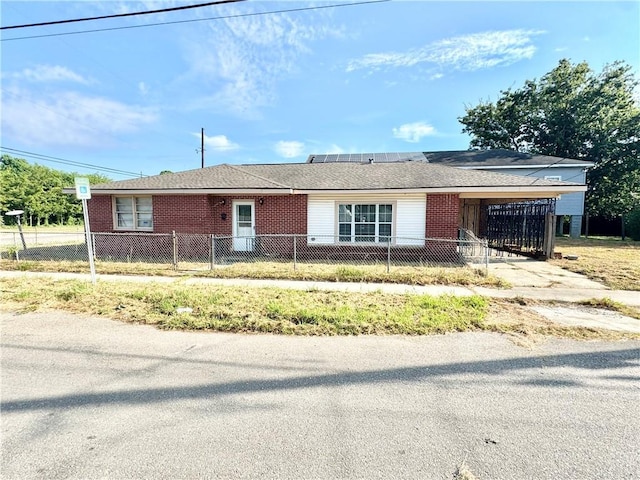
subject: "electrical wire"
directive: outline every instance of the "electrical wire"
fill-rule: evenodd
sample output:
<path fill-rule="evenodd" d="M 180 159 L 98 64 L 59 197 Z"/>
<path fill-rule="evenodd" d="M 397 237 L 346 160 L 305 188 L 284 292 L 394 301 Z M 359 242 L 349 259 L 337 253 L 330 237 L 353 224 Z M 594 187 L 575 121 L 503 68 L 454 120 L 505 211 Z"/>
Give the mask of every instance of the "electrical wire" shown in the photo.
<path fill-rule="evenodd" d="M 236 2 L 244 1 L 246 0 L 218 0 L 218 1 L 201 4 L 191 5 L 154 10 L 108 15 L 93 17 L 81 18 L 46 22 L 18 25 L 0 27 L 0 30 L 46 26 L 70 23 L 114 18 L 152 14 L 191 9 Z"/>
<path fill-rule="evenodd" d="M 3 146 L 0 146 L 0 150 L 8 152 L 12 154 L 17 154 L 22 155 L 28 158 L 49 162 L 85 168 L 123 176 L 134 177 L 139 177 L 148 176 L 141 173 L 132 172 L 80 162 L 70 160 L 62 158 L 45 155 L 12 148 Z"/>
<path fill-rule="evenodd" d="M 304 11 L 344 7 L 388 2 L 392 0 L 367 0 L 358 2 L 337 4 L 309 7 L 303 7 L 292 9 L 288 9 L 249 13 L 211 17 L 196 19 L 162 22 L 139 25 L 133 25 L 117 27 L 58 33 L 19 37 L 5 38 L 0 39 L 1 42 L 30 39 L 42 38 L 89 33 L 130 29 L 148 27 L 188 23 L 205 21 L 247 17 L 283 13 L 287 13 Z"/>

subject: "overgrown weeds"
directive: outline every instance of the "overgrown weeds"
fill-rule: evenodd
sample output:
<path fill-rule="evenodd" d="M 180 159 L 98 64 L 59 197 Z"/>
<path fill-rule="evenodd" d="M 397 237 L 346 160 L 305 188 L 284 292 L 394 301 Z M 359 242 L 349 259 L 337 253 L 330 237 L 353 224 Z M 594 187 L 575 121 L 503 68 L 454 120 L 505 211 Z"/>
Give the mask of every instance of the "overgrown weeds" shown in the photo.
<path fill-rule="evenodd" d="M 86 282 L 68 280 L 58 281 L 39 278 L 2 280 L 2 295 L 7 301 L 20 304 L 26 310 L 51 308 L 96 315 L 103 315 L 131 322 L 152 324 L 164 329 L 177 329 L 312 335 L 398 334 L 419 335 L 481 329 L 487 312 L 488 301 L 479 296 L 465 297 L 385 294 L 380 292 L 368 293 L 287 290 L 272 288 L 251 288 L 171 284 L 143 284 L 123 282 L 99 282 L 94 286 Z M 189 307 L 192 313 L 177 313 L 181 307 Z"/>

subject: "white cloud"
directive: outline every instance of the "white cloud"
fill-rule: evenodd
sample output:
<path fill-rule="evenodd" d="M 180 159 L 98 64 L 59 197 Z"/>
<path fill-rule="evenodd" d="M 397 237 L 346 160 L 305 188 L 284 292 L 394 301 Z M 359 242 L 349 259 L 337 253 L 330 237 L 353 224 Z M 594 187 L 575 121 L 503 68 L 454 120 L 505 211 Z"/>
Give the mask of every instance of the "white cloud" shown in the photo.
<path fill-rule="evenodd" d="M 190 70 L 186 78 L 204 84 L 212 92 L 205 98 L 193 103 L 192 108 L 203 108 L 227 112 L 243 117 L 253 117 L 263 107 L 273 104 L 276 98 L 276 88 L 278 81 L 296 71 L 301 56 L 310 53 L 312 42 L 331 36 L 342 36 L 342 29 L 326 27 L 324 22 L 317 22 L 317 16 L 303 15 L 272 14 L 250 17 L 228 18 L 223 21 L 209 23 L 210 33 L 207 38 L 200 33 L 186 47 L 186 59 L 190 66 Z M 236 13 L 250 13 L 252 7 L 247 3 L 242 10 L 227 5 L 229 15 Z"/>
<path fill-rule="evenodd" d="M 64 81 L 84 84 L 88 84 L 91 82 L 80 75 L 65 67 L 56 65 L 38 65 L 32 68 L 27 68 L 19 72 L 8 74 L 7 76 L 14 79 L 40 83 L 49 82 L 62 82 Z"/>
<path fill-rule="evenodd" d="M 138 89 L 141 95 L 145 96 L 149 93 L 149 89 L 145 82 L 140 81 L 138 84 Z"/>
<path fill-rule="evenodd" d="M 275 146 L 274 149 L 277 154 L 285 158 L 292 158 L 300 156 L 304 153 L 304 149 L 305 147 L 304 143 L 296 141 L 278 141 Z"/>
<path fill-rule="evenodd" d="M 207 148 L 218 151 L 229 151 L 236 150 L 240 147 L 238 144 L 230 141 L 225 135 L 221 135 L 209 136 L 205 135 L 204 138 L 205 149 Z M 199 139 L 201 138 L 201 133 L 193 133 L 191 134 Z"/>
<path fill-rule="evenodd" d="M 2 100 L 2 125 L 3 137 L 36 147 L 43 146 L 83 146 L 100 147 L 114 143 L 119 135 L 135 133 L 145 125 L 155 122 L 158 118 L 154 111 L 142 107 L 129 105 L 101 97 L 93 96 L 85 96 L 72 92 L 58 92 L 39 97 L 32 93 L 14 88 L 5 90 Z"/>
<path fill-rule="evenodd" d="M 423 63 L 435 64 L 441 67 L 447 67 L 457 70 L 470 71 L 512 64 L 521 60 L 531 58 L 537 49 L 532 42 L 534 37 L 545 32 L 530 30 L 509 30 L 505 31 L 492 31 L 461 36 L 440 40 L 406 52 L 389 52 L 368 54 L 360 58 L 350 61 L 346 68 L 347 72 L 363 69 L 370 70 L 378 70 L 382 68 L 409 67 Z"/>
<path fill-rule="evenodd" d="M 394 137 L 412 143 L 416 143 L 420 141 L 422 137 L 435 135 L 436 131 L 434 127 L 423 122 L 417 122 L 413 123 L 408 123 L 392 129 Z"/>
<path fill-rule="evenodd" d="M 444 74 L 440 73 L 436 73 L 436 74 L 431 75 L 430 80 L 437 80 L 444 77 Z"/>

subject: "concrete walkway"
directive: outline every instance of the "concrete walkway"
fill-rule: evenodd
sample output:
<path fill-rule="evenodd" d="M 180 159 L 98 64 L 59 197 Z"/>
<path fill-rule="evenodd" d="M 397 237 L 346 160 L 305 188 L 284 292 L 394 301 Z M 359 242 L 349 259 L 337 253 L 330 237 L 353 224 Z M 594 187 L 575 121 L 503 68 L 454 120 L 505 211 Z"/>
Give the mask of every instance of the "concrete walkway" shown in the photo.
<path fill-rule="evenodd" d="M 433 285 L 425 286 L 398 284 L 304 281 L 291 280 L 225 279 L 197 277 L 132 276 L 120 275 L 97 275 L 97 279 L 102 282 L 119 281 L 154 283 L 178 283 L 186 285 L 216 285 L 266 288 L 271 287 L 287 289 L 362 292 L 375 292 L 464 296 L 479 295 L 492 298 L 519 298 L 542 301 L 553 301 L 575 303 L 587 300 L 607 298 L 619 303 L 636 308 L 640 308 L 640 292 L 634 291 L 612 290 L 581 275 L 566 271 L 549 263 L 520 257 L 514 257 L 490 263 L 489 272 L 508 281 L 514 287 L 507 289 L 499 289 L 476 286 L 455 286 Z M 611 316 L 607 310 L 598 309 L 574 308 L 573 313 L 569 312 L 560 315 L 542 310 L 538 312 L 550 320 L 571 325 L 579 325 L 598 328 L 609 328 L 640 333 L 640 321 L 617 314 Z M 0 278 L 34 277 L 63 279 L 90 280 L 89 274 L 67 273 L 0 271 Z"/>

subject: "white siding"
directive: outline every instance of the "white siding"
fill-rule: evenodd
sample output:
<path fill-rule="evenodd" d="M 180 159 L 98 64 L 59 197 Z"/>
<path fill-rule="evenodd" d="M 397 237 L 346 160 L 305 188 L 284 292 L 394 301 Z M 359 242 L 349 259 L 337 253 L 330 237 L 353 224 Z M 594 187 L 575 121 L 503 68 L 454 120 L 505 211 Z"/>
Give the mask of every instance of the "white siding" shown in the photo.
<path fill-rule="evenodd" d="M 397 200 L 396 217 L 395 216 L 397 245 L 424 245 L 426 213 L 426 196 L 422 195 L 415 198 L 402 198 Z"/>
<path fill-rule="evenodd" d="M 334 243 L 335 203 L 332 199 L 319 198 L 309 195 L 307 206 L 307 231 L 309 244 L 319 244 Z"/>
<path fill-rule="evenodd" d="M 393 219 L 394 225 L 392 236 L 399 237 L 396 244 L 403 245 L 424 245 L 426 210 L 426 196 L 421 194 L 402 195 L 383 194 L 374 196 L 339 195 L 334 196 L 320 195 L 308 195 L 307 233 L 309 244 L 332 244 L 336 242 L 337 230 L 337 203 L 392 203 L 394 207 Z"/>

